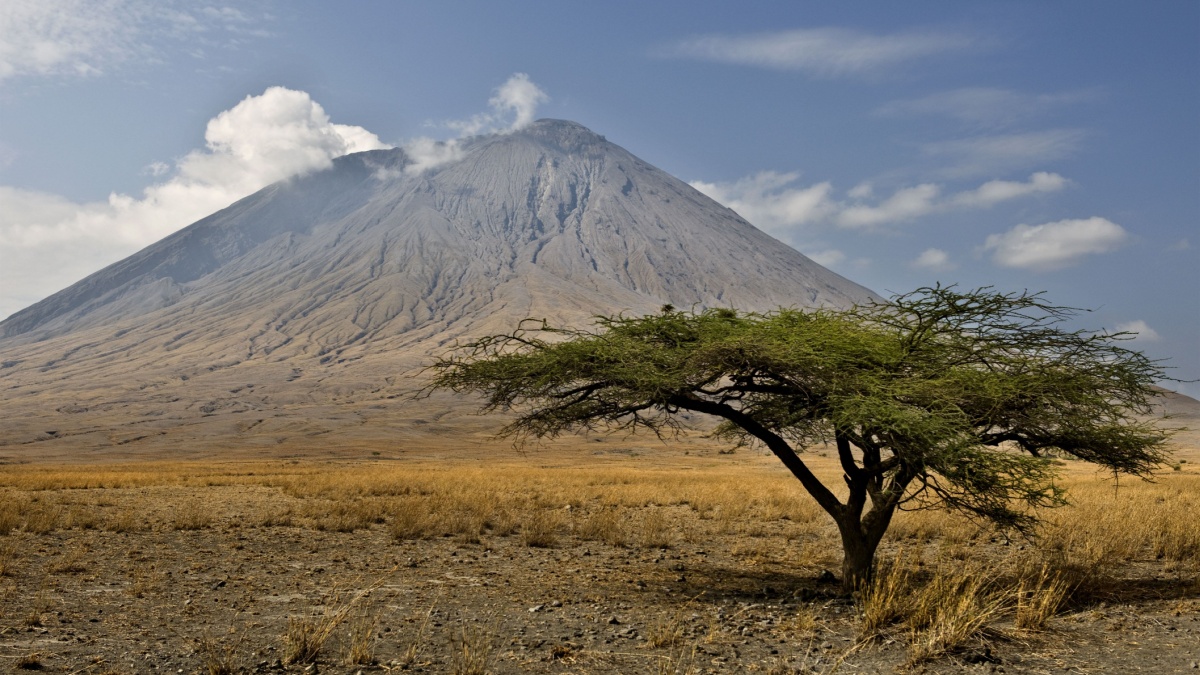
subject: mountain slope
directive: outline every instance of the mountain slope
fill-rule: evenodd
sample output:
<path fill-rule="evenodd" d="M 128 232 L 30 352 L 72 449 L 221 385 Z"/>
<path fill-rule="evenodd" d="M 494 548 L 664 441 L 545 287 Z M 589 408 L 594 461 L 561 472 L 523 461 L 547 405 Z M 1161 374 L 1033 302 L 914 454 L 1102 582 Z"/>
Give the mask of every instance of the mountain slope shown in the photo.
<path fill-rule="evenodd" d="M 175 439 L 184 428 L 196 428 L 194 442 L 246 443 L 251 437 L 242 418 L 258 420 L 250 428 L 296 427 L 266 434 L 276 441 L 387 416 L 387 433 L 415 432 L 404 420 L 429 410 L 392 404 L 378 415 L 353 411 L 412 388 L 415 369 L 456 339 L 509 330 L 526 316 L 582 326 L 595 314 L 652 312 L 666 302 L 682 307 L 730 306 L 754 311 L 786 306 L 847 306 L 876 296 L 816 264 L 681 182 L 577 124 L 544 119 L 515 134 L 480 137 L 463 144 L 461 159 L 419 173 L 406 170 L 413 161 L 400 150 L 375 151 L 338 158 L 331 169 L 270 186 L 0 322 L 0 386 L 8 419 L 0 443 L 44 442 L 85 446 Z M 46 430 L 50 409 L 65 412 Z"/>

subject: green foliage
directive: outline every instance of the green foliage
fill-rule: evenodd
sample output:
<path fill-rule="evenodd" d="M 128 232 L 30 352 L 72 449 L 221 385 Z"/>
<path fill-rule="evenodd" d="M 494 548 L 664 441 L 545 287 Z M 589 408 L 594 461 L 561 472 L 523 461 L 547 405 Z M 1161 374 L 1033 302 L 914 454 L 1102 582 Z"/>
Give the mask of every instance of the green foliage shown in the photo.
<path fill-rule="evenodd" d="M 986 289 L 962 292 L 938 286 L 849 311 L 781 309 L 769 314 L 741 313 L 726 308 L 684 313 L 669 306 L 648 317 L 600 317 L 594 330 L 568 330 L 525 322 L 516 333 L 473 341 L 437 362 L 432 387 L 484 394 L 484 411 L 514 411 L 518 415 L 503 431 L 511 436 L 542 438 L 577 429 L 647 429 L 660 434 L 678 429 L 680 411 L 701 412 L 723 418 L 717 434 L 737 444 L 761 442 L 774 452 L 843 528 L 843 534 L 863 537 L 871 556 L 896 507 L 947 507 L 1007 527 L 1024 529 L 1032 524 L 1031 509 L 1063 503 L 1048 453 L 1069 455 L 1118 472 L 1145 476 L 1163 461 L 1166 433 L 1145 417 L 1152 413 L 1153 383 L 1165 376 L 1159 364 L 1122 345 L 1128 335 L 1071 330 L 1064 326 L 1078 311 L 1048 304 L 1037 293 L 1002 294 Z M 851 495 L 843 504 L 811 474 L 798 455 L 807 447 L 835 443 Z"/>

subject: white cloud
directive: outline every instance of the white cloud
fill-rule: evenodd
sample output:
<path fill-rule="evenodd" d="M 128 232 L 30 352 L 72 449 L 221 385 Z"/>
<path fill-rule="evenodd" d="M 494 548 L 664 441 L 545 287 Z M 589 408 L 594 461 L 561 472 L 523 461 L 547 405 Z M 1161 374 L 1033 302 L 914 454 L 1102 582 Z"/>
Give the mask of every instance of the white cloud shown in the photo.
<path fill-rule="evenodd" d="M 1068 157 L 1074 153 L 1084 138 L 1084 132 L 1074 129 L 1053 129 L 1044 131 L 983 136 L 925 144 L 921 149 L 923 154 L 947 165 L 940 173 L 949 177 L 962 177 L 1001 173 Z"/>
<path fill-rule="evenodd" d="M 863 182 L 847 191 L 847 196 L 856 200 L 864 200 L 872 197 L 874 193 L 874 189 L 871 182 Z"/>
<path fill-rule="evenodd" d="M 179 3 L 161 0 L 5 0 L 0 5 L 0 81 L 20 77 L 71 77 L 100 75 L 134 60 L 159 61 L 165 52 L 203 54 L 203 47 L 225 47 L 230 43 L 221 36 L 261 35 L 263 31 L 252 28 L 253 17 L 238 9 L 206 7 L 195 9 Z"/>
<path fill-rule="evenodd" d="M 1057 173 L 1038 172 L 1031 175 L 1029 181 L 1023 182 L 994 180 L 985 183 L 975 190 L 956 194 L 950 202 L 956 206 L 974 208 L 989 207 L 1000 202 L 1039 193 L 1056 192 L 1063 189 L 1069 182 Z"/>
<path fill-rule="evenodd" d="M 1001 266 L 1041 271 L 1057 269 L 1074 264 L 1085 256 L 1110 252 L 1119 248 L 1128 240 L 1128 233 L 1119 225 L 1099 216 L 1086 219 L 1065 220 L 1033 226 L 1021 223 L 1007 232 L 988 236 L 983 248 L 992 251 L 992 260 Z"/>
<path fill-rule="evenodd" d="M 479 134 L 498 133 L 510 133 L 528 126 L 535 118 L 538 107 L 550 97 L 532 81 L 527 74 L 517 72 L 495 90 L 488 102 L 491 111 L 474 115 L 466 119 L 446 121 L 443 125 L 458 132 L 460 138 Z M 404 169 L 410 173 L 417 173 L 462 158 L 459 138 L 442 141 L 427 137 L 420 137 L 406 142 L 403 147 L 413 162 Z"/>
<path fill-rule="evenodd" d="M 1096 98 L 1099 92 L 1086 90 L 1051 94 L 1032 94 L 999 88 L 971 87 L 936 93 L 920 98 L 893 101 L 876 110 L 876 114 L 886 116 L 917 115 L 935 115 L 952 118 L 971 125 L 987 127 L 1004 127 L 1061 106 L 1084 102 Z"/>
<path fill-rule="evenodd" d="M 205 137 L 207 148 L 189 153 L 177 162 L 170 178 L 147 187 L 139 197 L 112 193 L 107 201 L 77 204 L 56 195 L 0 186 L 0 255 L 6 262 L 0 312 L 7 314 L 33 298 L 41 297 L 64 286 L 59 268 L 70 268 L 73 279 L 131 253 L 271 183 L 292 176 L 329 167 L 335 157 L 354 152 L 387 147 L 373 134 L 360 127 L 332 123 L 323 109 L 305 93 L 274 86 L 258 96 L 250 96 L 208 121 Z M 66 245 L 78 257 L 65 264 L 57 251 Z M 8 277 L 17 267 L 25 267 L 21 276 Z"/>
<path fill-rule="evenodd" d="M 893 195 L 876 206 L 855 205 L 844 208 L 838 216 L 837 221 L 839 225 L 853 228 L 868 227 L 886 223 L 910 220 L 931 213 L 937 206 L 935 201 L 942 189 L 936 184 L 923 184 L 898 190 Z"/>
<path fill-rule="evenodd" d="M 856 228 L 872 227 L 889 223 L 909 221 L 934 213 L 958 209 L 979 209 L 991 207 L 1001 202 L 1042 193 L 1059 191 L 1067 185 L 1068 181 L 1056 173 L 1038 172 L 1031 175 L 1028 181 L 989 181 L 972 190 L 960 192 L 941 199 L 942 187 L 936 184 L 923 184 L 897 190 L 893 195 L 876 205 L 857 203 L 843 207 L 837 217 L 837 223 L 843 227 Z"/>
<path fill-rule="evenodd" d="M 0 80 L 20 75 L 87 75 L 99 73 L 107 64 L 124 60 L 134 48 L 134 37 L 137 31 L 137 13 L 126 3 L 82 0 L 7 0 L 0 7 Z"/>
<path fill-rule="evenodd" d="M 898 189 L 890 196 L 876 204 L 865 203 L 874 193 L 871 183 L 861 183 L 847 192 L 850 203 L 833 200 L 831 183 L 823 182 L 808 186 L 795 185 L 800 176 L 795 172 L 782 173 L 765 171 L 731 182 L 692 181 L 691 185 L 711 198 L 732 209 L 758 227 L 774 234 L 780 234 L 801 226 L 829 220 L 843 227 L 864 229 L 892 223 L 909 221 L 934 213 L 958 209 L 976 209 L 987 208 L 1004 201 L 1063 189 L 1069 182 L 1058 174 L 1039 172 L 1031 175 L 1028 181 L 989 181 L 976 188 L 943 197 L 942 185 L 930 183 Z"/>
<path fill-rule="evenodd" d="M 412 163 L 405 166 L 404 171 L 410 174 L 416 174 L 437 166 L 461 159 L 463 153 L 458 138 L 447 141 L 440 141 L 426 137 L 420 137 L 406 142 L 402 146 Z"/>
<path fill-rule="evenodd" d="M 1150 342 L 1160 341 L 1161 336 L 1143 320 L 1135 320 L 1116 325 L 1115 332 L 1132 333 L 1137 335 L 1133 338 L 1135 341 Z"/>
<path fill-rule="evenodd" d="M 114 193 L 105 201 L 80 204 L 52 194 L 0 186 L 0 295 L 1 318 L 133 252 L 276 181 L 329 167 L 335 157 L 355 152 L 389 147 L 363 127 L 332 123 L 323 108 L 304 92 L 273 86 L 260 95 L 248 97 L 208 121 L 205 134 L 206 148 L 190 152 L 172 166 L 158 161 L 145 168 L 150 175 L 163 178 L 135 196 Z M 473 117 L 484 122 L 471 132 L 510 133 L 529 124 L 547 95 L 522 73 L 515 74 L 497 89 L 489 102 L 492 112 Z M 459 139 L 443 141 L 417 137 L 403 146 L 413 163 L 404 170 L 415 173 L 462 157 Z M 399 177 L 399 172 L 380 168 L 375 177 L 383 181 Z M 243 21 L 244 14 L 218 11 L 228 21 Z"/>
<path fill-rule="evenodd" d="M 518 130 L 526 126 L 534 120 L 538 106 L 549 100 L 548 95 L 529 79 L 528 74 L 519 72 L 512 75 L 508 80 L 495 90 L 493 95 L 488 101 L 491 111 L 474 115 L 464 120 L 453 120 L 442 123 L 447 127 L 458 131 L 462 137 L 485 133 L 505 133 Z"/>
<path fill-rule="evenodd" d="M 958 267 L 950 259 L 949 255 L 946 251 L 936 248 L 929 248 L 924 251 L 912 262 L 912 266 L 919 269 L 924 269 L 934 271 L 948 271 Z"/>
<path fill-rule="evenodd" d="M 524 73 L 516 73 L 496 90 L 494 97 L 489 99 L 489 104 L 499 116 L 509 112 L 513 113 L 513 120 L 507 130 L 513 131 L 523 128 L 534 120 L 538 106 L 549 100 L 548 95 L 530 80 L 529 76 Z"/>
<path fill-rule="evenodd" d="M 801 71 L 820 76 L 836 76 L 873 73 L 885 70 L 900 64 L 948 52 L 963 50 L 979 43 L 964 35 L 930 32 L 907 32 L 879 35 L 841 28 L 815 28 L 746 35 L 717 35 L 699 36 L 684 40 L 664 51 L 665 55 L 725 63 Z"/>
<path fill-rule="evenodd" d="M 789 187 L 798 180 L 800 174 L 766 171 L 728 183 L 711 183 L 700 181 L 691 182 L 692 186 L 716 201 L 732 209 L 747 220 L 765 231 L 777 234 L 789 229 L 821 220 L 831 214 L 836 206 L 829 196 L 832 189 L 831 183 L 825 182 L 806 187 Z"/>

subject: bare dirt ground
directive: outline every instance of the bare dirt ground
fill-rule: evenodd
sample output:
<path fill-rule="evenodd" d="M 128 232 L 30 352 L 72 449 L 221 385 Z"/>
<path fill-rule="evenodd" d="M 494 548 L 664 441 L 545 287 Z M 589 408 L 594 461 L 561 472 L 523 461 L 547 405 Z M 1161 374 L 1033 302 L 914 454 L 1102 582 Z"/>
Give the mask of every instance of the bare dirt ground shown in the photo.
<path fill-rule="evenodd" d="M 245 462 L 115 465 L 11 465 L 0 468 L 0 652 L 0 668 L 72 673 L 317 672 L 533 673 L 916 672 L 1091 673 L 1196 672 L 1200 654 L 1200 472 L 1194 461 L 1168 471 L 1154 484 L 1113 484 L 1074 464 L 1065 468 L 1077 504 L 1054 515 L 1042 541 L 1011 540 L 939 514 L 915 513 L 898 518 L 881 559 L 908 562 L 896 615 L 867 630 L 867 614 L 879 617 L 880 599 L 842 598 L 834 577 L 840 556 L 834 529 L 772 460 L 746 451 L 731 457 L 616 455 L 582 462 L 574 455 L 544 452 L 513 458 L 501 462 L 399 462 L 383 456 L 356 462 Z M 1051 569 L 1071 584 L 1043 627 L 1018 627 L 1018 606 L 1041 593 L 1028 571 Z M 949 596 L 965 596 L 969 578 L 987 579 L 981 601 L 958 613 L 930 590 L 956 578 Z M 925 622 L 917 621 L 917 597 L 944 603 Z M 979 621 L 957 637 L 942 634 L 963 618 Z M 814 456 L 819 470 L 836 479 L 831 460 Z"/>

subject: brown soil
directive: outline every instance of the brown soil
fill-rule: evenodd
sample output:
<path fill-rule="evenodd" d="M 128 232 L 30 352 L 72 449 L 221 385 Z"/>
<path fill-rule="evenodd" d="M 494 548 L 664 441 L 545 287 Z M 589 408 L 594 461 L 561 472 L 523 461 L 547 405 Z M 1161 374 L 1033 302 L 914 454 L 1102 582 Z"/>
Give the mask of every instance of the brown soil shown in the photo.
<path fill-rule="evenodd" d="M 93 508 L 98 521 L 73 523 L 63 515 L 56 528 L 40 534 L 28 523 L 0 538 L 0 667 L 75 673 L 210 673 L 226 659 L 234 672 L 617 673 L 830 672 L 1195 673 L 1200 656 L 1200 589 L 1193 566 L 1150 559 L 1132 560 L 1071 602 L 1044 632 L 1020 631 L 1004 618 L 948 655 L 909 666 L 908 630 L 898 626 L 864 642 L 856 606 L 822 570 L 837 569 L 838 552 L 806 547 L 787 521 L 733 526 L 724 535 L 672 529 L 662 547 L 634 540 L 618 546 L 580 536 L 569 507 L 545 540 L 532 544 L 519 530 L 402 540 L 383 522 L 341 533 L 301 516 L 305 502 L 274 487 L 194 479 L 172 484 L 23 491 L 11 472 L 6 499 L 32 499 L 29 509 L 51 506 L 60 514 Z M 312 665 L 287 663 L 289 624 L 337 615 L 342 620 Z M 347 665 L 352 627 L 369 622 L 371 663 Z M 986 536 L 970 544 L 972 560 L 1001 559 L 1006 542 Z M 749 457 L 723 469 L 750 479 L 771 468 L 769 462 Z M 670 523 L 685 523 L 687 506 L 647 506 L 665 512 Z M 104 517 L 136 508 L 135 516 L 112 527 Z M 283 508 L 296 517 L 263 516 Z"/>

